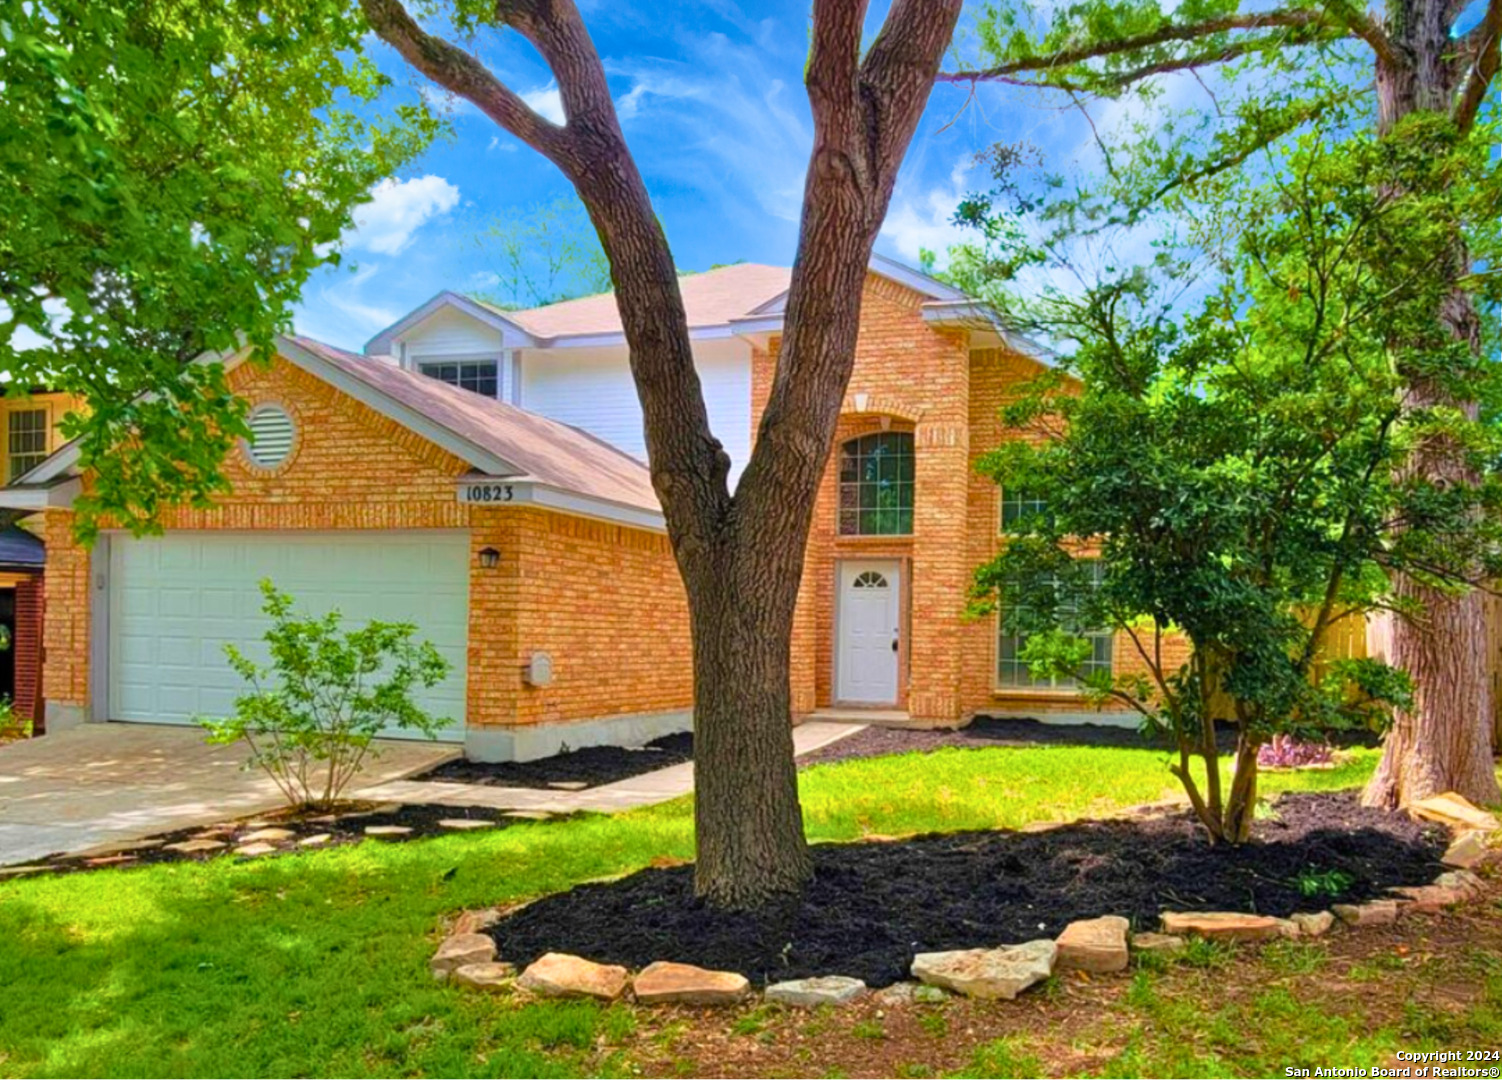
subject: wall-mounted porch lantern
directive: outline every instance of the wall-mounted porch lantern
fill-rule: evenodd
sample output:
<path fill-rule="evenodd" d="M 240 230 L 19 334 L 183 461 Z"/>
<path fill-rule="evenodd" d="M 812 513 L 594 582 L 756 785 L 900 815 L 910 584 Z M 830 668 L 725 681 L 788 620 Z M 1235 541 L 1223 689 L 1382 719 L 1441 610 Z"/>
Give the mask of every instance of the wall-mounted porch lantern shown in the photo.
<path fill-rule="evenodd" d="M 493 569 L 497 567 L 499 563 L 500 554 L 498 550 L 492 547 L 484 547 L 478 553 L 478 564 L 481 569 Z"/>

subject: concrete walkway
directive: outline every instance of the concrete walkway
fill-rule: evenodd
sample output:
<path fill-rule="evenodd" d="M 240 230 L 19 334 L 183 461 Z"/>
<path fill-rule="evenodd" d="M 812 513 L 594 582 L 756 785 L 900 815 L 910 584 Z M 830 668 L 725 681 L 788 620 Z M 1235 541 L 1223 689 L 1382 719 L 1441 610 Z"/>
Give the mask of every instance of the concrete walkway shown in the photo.
<path fill-rule="evenodd" d="M 279 806 L 283 800 L 273 783 L 260 772 L 241 769 L 249 753 L 243 746 L 210 746 L 198 728 L 114 723 L 93 724 L 0 747 L 0 866 L 62 853 L 75 853 L 145 836 L 256 813 Z M 381 740 L 380 756 L 369 762 L 347 791 L 352 798 L 367 798 L 369 788 L 427 770 L 460 753 L 458 745 L 412 741 Z"/>
<path fill-rule="evenodd" d="M 585 811 L 608 813 L 667 801 L 693 791 L 693 763 L 687 762 L 617 782 L 575 792 L 554 790 L 402 780 L 366 788 L 361 797 L 384 801 L 486 807 L 501 810 L 526 810 L 562 813 Z M 795 754 L 809 753 L 862 730 L 864 725 L 810 720 L 793 729 Z"/>

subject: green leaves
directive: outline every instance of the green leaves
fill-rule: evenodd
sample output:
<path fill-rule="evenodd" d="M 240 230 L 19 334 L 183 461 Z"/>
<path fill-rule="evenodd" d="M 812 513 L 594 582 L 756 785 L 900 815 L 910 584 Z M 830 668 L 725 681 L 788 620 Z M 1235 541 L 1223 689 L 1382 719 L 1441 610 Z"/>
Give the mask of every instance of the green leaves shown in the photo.
<path fill-rule="evenodd" d="M 272 623 L 264 635 L 270 663 L 259 665 L 232 644 L 224 646 L 229 666 L 253 688 L 237 699 L 232 717 L 198 719 L 214 743 L 246 742 L 252 750 L 251 765 L 266 770 L 292 806 L 325 806 L 337 799 L 383 729 L 398 728 L 434 737 L 449 721 L 431 717 L 411 698 L 414 689 L 435 687 L 446 677 L 451 667 L 431 643 L 415 641 L 415 625 L 372 621 L 360 629 L 345 631 L 337 610 L 318 616 L 298 616 L 291 596 L 262 581 L 263 611 Z"/>
<path fill-rule="evenodd" d="M 1502 182 L 1489 159 L 1491 133 L 1458 137 L 1443 118 L 1412 116 L 1385 138 L 1303 136 L 1257 175 L 1228 176 L 1193 200 L 1183 192 L 1184 261 L 1219 270 L 1198 280 L 1198 297 L 1185 296 L 1176 273 L 1180 263 L 1158 260 L 1106 270 L 1073 293 L 1058 288 L 1026 304 L 1031 328 L 1063 347 L 1063 364 L 1080 381 L 1073 393 L 1055 377 L 1037 382 L 1003 417 L 1021 435 L 980 459 L 979 468 L 1006 489 L 1041 493 L 1048 511 L 1016 520 L 1000 553 L 976 572 L 972 607 L 992 610 L 1030 636 L 1020 654 L 1037 676 L 1080 676 L 1093 700 L 1127 703 L 1150 724 L 1178 735 L 1185 753 L 1214 756 L 1204 736 L 1210 722 L 1234 725 L 1255 769 L 1255 746 L 1278 733 L 1318 740 L 1341 728 L 1381 729 L 1394 709 L 1412 705 L 1412 686 L 1405 675 L 1376 660 L 1325 655 L 1326 634 L 1342 621 L 1400 605 L 1391 581 L 1397 574 L 1462 591 L 1492 578 L 1502 567 L 1501 431 L 1451 400 L 1497 401 L 1498 365 L 1458 343 L 1434 313 L 1461 309 L 1452 303 L 1457 236 L 1464 235 L 1478 267 L 1495 266 Z M 1079 625 L 1109 626 L 1133 645 L 1134 663 L 1108 677 L 1088 671 Z M 1436 477 L 1414 467 L 1417 456 L 1440 443 L 1460 450 L 1480 484 Z M 1255 783 L 1243 780 L 1226 808 L 1223 826 L 1229 837 Z M 1104 571 L 1087 589 L 1065 567 L 1084 555 Z M 1202 817 L 1221 823 L 1220 793 L 1206 791 Z M 1163 648 L 1170 628 L 1188 638 L 1192 653 Z M 1490 288 L 1484 269 L 1467 279 L 1467 288 Z"/>
<path fill-rule="evenodd" d="M 289 328 L 290 310 L 310 272 L 337 259 L 336 243 L 373 184 L 416 156 L 436 128 L 420 106 L 377 112 L 387 82 L 362 54 L 364 24 L 351 7 L 337 0 L 310 3 L 186 0 L 152 0 L 128 5 L 45 0 L 8 8 L 0 34 L 0 218 L 0 370 L 15 387 L 46 386 L 83 397 L 88 413 L 71 418 L 64 433 L 82 440 L 82 463 L 99 481 L 79 506 L 85 539 L 102 514 L 136 530 L 149 529 L 163 504 L 202 501 L 224 490 L 219 464 L 242 431 L 240 411 L 211 356 L 245 348 L 264 356 L 275 334 Z"/>

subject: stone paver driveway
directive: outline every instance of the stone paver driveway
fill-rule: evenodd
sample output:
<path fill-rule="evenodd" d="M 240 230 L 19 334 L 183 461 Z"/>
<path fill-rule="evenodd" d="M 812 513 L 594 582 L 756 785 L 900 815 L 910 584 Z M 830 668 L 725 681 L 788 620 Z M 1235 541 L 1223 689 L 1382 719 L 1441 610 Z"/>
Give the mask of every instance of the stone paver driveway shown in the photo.
<path fill-rule="evenodd" d="M 241 746 L 209 746 L 197 728 L 112 723 L 87 725 L 35 739 L 0 746 L 0 866 L 59 853 L 74 853 L 119 841 L 253 813 L 280 805 L 281 798 L 272 782 L 260 773 L 241 769 L 248 752 Z M 411 776 L 459 753 L 457 745 L 390 740 L 379 743 L 381 753 L 352 784 L 348 794 L 356 798 L 361 789 Z"/>

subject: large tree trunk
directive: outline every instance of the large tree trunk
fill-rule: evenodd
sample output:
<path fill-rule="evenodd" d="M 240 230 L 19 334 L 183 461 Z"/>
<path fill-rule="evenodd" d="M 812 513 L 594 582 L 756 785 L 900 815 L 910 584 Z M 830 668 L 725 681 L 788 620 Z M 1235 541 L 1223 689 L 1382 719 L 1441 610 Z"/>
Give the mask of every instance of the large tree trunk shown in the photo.
<path fill-rule="evenodd" d="M 815 134 L 778 366 L 752 455 L 733 495 L 728 490 L 729 459 L 709 428 L 672 256 L 617 119 L 604 69 L 571 0 L 496 0 L 495 20 L 522 33 L 537 48 L 556 78 L 567 120 L 561 127 L 543 119 L 471 54 L 421 29 L 399 0 L 360 0 L 372 28 L 416 67 L 553 161 L 573 183 L 599 234 L 609 262 L 644 421 L 652 478 L 690 603 L 695 678 L 697 893 L 719 907 L 748 908 L 801 890 L 811 872 L 797 792 L 789 681 L 792 624 L 813 508 L 853 365 L 863 285 L 874 240 L 960 10 L 962 0 L 893 0 L 881 29 L 862 57 L 866 4 L 855 0 L 813 0 L 810 55 L 805 71 Z"/>
<path fill-rule="evenodd" d="M 786 550 L 785 540 L 769 529 L 762 537 L 765 544 L 785 548 L 763 566 L 782 565 L 777 573 L 760 573 L 732 566 L 691 584 L 695 687 L 695 758 L 696 892 L 718 906 L 736 908 L 753 907 L 772 895 L 799 891 L 812 871 L 805 842 L 794 761 L 790 693 L 790 646 L 796 589 L 786 588 L 791 565 L 801 561 L 799 550 Z"/>
<path fill-rule="evenodd" d="M 1414 709 L 1397 713 L 1378 768 L 1362 799 L 1367 805 L 1397 807 L 1444 791 L 1455 791 L 1478 803 L 1502 801 L 1492 762 L 1492 710 L 1482 593 L 1471 588 L 1458 596 L 1429 588 L 1401 574 L 1394 584 L 1398 597 L 1419 602 L 1421 616 L 1393 616 L 1389 629 L 1389 663 L 1409 673 L 1415 685 Z M 1468 75 L 1449 32 L 1456 13 L 1444 0 L 1397 0 L 1387 11 L 1387 32 L 1398 49 L 1394 57 L 1377 59 L 1378 125 L 1384 135 L 1413 112 L 1430 111 L 1450 115 L 1462 78 Z M 1438 485 L 1478 485 L 1479 479 L 1466 460 L 1464 448 L 1453 440 L 1435 438 L 1418 448 L 1410 467 L 1414 474 Z M 1480 351 L 1479 321 L 1469 293 L 1453 287 L 1435 315 L 1445 334 Z M 1404 363 L 1399 344 L 1399 371 L 1407 378 L 1410 407 L 1457 406 L 1475 418 L 1477 403 L 1457 401 Z M 1469 260 L 1457 225 L 1454 258 L 1448 262 L 1457 279 L 1468 270 Z"/>

